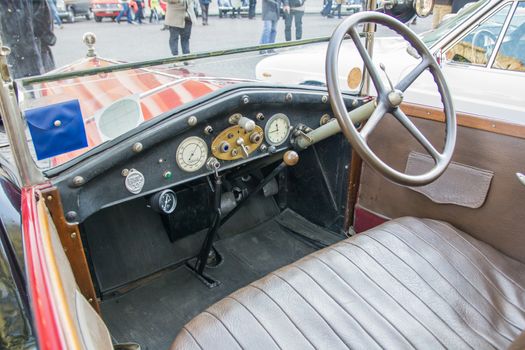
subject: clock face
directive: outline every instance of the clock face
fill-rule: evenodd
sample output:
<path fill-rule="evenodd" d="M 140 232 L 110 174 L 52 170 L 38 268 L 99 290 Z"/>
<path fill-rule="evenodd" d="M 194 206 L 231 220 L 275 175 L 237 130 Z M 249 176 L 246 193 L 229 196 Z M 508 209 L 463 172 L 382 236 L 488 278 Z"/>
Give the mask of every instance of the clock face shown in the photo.
<path fill-rule="evenodd" d="M 272 116 L 268 121 L 265 127 L 265 133 L 266 141 L 270 144 L 276 146 L 280 145 L 286 141 L 290 132 L 290 122 L 288 117 L 281 113 L 279 113 Z"/>
<path fill-rule="evenodd" d="M 192 136 L 194 137 L 189 137 L 182 141 L 178 147 L 176 153 L 176 159 L 177 163 L 181 169 L 187 172 L 193 172 L 198 170 L 205 164 L 208 154 L 208 150 L 206 142 L 202 139 L 198 137 Z"/>

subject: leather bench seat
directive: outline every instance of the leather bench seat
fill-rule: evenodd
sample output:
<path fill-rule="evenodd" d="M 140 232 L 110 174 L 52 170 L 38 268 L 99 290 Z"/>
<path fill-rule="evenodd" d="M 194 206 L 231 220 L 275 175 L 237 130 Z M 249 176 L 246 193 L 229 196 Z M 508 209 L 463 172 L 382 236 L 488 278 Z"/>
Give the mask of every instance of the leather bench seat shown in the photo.
<path fill-rule="evenodd" d="M 447 348 L 506 349 L 525 329 L 525 264 L 507 257 L 498 251 L 443 222 L 406 217 L 394 220 L 314 253 L 293 264 L 282 268 L 224 298 L 197 316 L 182 329 L 172 345 L 172 349 L 371 349 L 379 348 L 404 349 L 415 348 L 428 349 Z"/>

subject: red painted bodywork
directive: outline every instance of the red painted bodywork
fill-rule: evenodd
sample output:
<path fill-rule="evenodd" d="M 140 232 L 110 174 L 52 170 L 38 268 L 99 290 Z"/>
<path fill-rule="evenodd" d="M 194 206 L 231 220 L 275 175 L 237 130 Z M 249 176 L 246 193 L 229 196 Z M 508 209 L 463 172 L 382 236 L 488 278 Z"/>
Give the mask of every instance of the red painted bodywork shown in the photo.
<path fill-rule="evenodd" d="M 57 313 L 51 297 L 49 281 L 49 275 L 45 267 L 46 263 L 43 251 L 40 228 L 38 227 L 39 217 L 37 210 L 35 197 L 36 193 L 35 188 L 23 188 L 21 194 L 22 224 L 24 244 L 24 252 L 28 282 L 30 299 L 32 303 L 33 320 L 35 329 L 38 336 L 38 344 L 40 350 L 56 350 L 65 349 L 65 342 L 59 326 Z"/>
<path fill-rule="evenodd" d="M 354 211 L 354 229 L 356 233 L 362 232 L 380 225 L 389 220 L 389 219 L 383 217 L 379 215 L 365 209 L 357 205 Z"/>
<path fill-rule="evenodd" d="M 114 11 L 94 11 L 93 13 L 95 17 L 105 17 L 112 18 L 117 17 L 120 12 L 120 10 L 116 10 Z M 95 4 L 107 4 L 120 5 L 120 4 L 119 0 L 92 0 L 91 5 L 93 9 Z"/>

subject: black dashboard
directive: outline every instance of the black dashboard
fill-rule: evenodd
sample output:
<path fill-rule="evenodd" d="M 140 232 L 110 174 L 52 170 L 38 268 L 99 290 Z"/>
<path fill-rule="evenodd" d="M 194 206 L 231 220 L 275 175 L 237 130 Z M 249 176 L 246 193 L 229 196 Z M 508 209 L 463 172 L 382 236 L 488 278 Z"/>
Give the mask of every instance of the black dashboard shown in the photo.
<path fill-rule="evenodd" d="M 59 188 L 66 218 L 70 222 L 82 222 L 100 209 L 187 183 L 217 172 L 231 171 L 249 165 L 278 161 L 283 152 L 294 147 L 294 135 L 305 133 L 329 121 L 333 116 L 325 90 L 307 87 L 280 88 L 246 84 L 221 90 L 147 122 L 137 129 L 88 152 L 73 163 L 57 169 L 55 176 L 50 176 L 53 184 Z M 362 101 L 348 94 L 345 98 L 349 111 L 361 105 Z"/>

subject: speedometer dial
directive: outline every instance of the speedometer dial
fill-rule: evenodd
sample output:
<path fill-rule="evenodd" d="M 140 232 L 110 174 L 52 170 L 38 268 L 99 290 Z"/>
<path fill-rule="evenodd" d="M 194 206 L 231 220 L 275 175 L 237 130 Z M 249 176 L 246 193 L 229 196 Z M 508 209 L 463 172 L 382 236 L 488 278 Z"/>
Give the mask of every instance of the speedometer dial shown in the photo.
<path fill-rule="evenodd" d="M 276 146 L 280 145 L 285 142 L 290 132 L 290 122 L 288 117 L 285 114 L 279 113 L 272 116 L 268 121 L 265 127 L 265 133 L 266 141 L 270 144 Z"/>
<path fill-rule="evenodd" d="M 187 138 L 181 142 L 177 149 L 176 154 L 176 159 L 177 163 L 181 169 L 187 172 L 193 172 L 199 170 L 205 163 L 207 158 L 208 152 L 207 146 L 206 142 L 202 139 L 196 136 L 192 136 Z"/>

